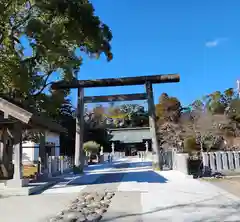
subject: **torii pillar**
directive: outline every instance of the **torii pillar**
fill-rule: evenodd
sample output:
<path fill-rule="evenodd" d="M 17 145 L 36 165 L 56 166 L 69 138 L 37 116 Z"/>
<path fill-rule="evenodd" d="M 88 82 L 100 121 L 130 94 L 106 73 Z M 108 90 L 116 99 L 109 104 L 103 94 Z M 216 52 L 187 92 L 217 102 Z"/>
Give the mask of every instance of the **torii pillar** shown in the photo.
<path fill-rule="evenodd" d="M 162 169 L 162 159 L 160 151 L 160 149 L 157 137 L 157 132 L 156 117 L 154 100 L 153 95 L 153 90 L 152 83 L 150 82 L 146 82 L 145 84 L 147 96 L 148 107 L 149 117 L 149 121 L 150 131 L 152 138 L 152 145 L 153 163 L 153 167 L 156 168 Z"/>
<path fill-rule="evenodd" d="M 76 125 L 75 144 L 75 154 L 74 165 L 82 170 L 84 165 L 83 148 L 84 130 L 84 114 L 83 116 L 84 110 L 84 88 L 78 88 L 77 108 L 76 113 Z"/>

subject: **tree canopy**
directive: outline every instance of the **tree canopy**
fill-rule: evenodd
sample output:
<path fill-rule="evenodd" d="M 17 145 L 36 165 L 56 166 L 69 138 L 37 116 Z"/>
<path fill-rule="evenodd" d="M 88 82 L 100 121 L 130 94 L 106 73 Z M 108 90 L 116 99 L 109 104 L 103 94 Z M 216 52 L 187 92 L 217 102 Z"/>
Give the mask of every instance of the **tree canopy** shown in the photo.
<path fill-rule="evenodd" d="M 194 145 L 194 151 L 198 145 L 198 149 L 208 150 L 215 149 L 222 149 L 223 141 L 227 141 L 227 146 L 230 147 L 234 146 L 234 138 L 238 138 L 240 135 L 240 100 L 235 92 L 231 87 L 223 92 L 217 91 L 205 96 L 201 99 L 194 100 L 188 107 L 183 108 L 179 100 L 175 97 L 171 97 L 164 93 L 159 97 L 159 102 L 156 106 L 156 113 L 158 117 L 159 139 L 162 145 L 169 147 L 175 146 L 176 147 L 182 146 L 186 138 L 191 138 L 191 142 L 195 138 L 196 142 Z M 187 148 L 189 150 L 189 144 Z"/>
<path fill-rule="evenodd" d="M 111 51 L 110 42 L 112 38 L 112 34 L 108 26 L 101 21 L 99 17 L 95 15 L 93 5 L 87 0 L 74 0 L 70 1 L 60 0 L 51 0 L 47 1 L 39 0 L 36 1 L 32 0 L 1 0 L 0 5 L 0 93 L 9 97 L 12 97 L 26 105 L 32 107 L 38 111 L 53 114 L 65 103 L 65 99 L 70 91 L 59 91 L 54 93 L 50 91 L 48 87 L 54 79 L 70 81 L 75 77 L 75 72 L 79 71 L 80 66 L 82 63 L 82 55 L 77 55 L 75 50 L 79 48 L 81 53 L 85 53 L 91 57 L 98 58 L 103 52 L 109 62 L 113 57 Z"/>
<path fill-rule="evenodd" d="M 180 101 L 175 97 L 169 97 L 168 94 L 164 93 L 159 97 L 159 102 L 156 106 L 156 114 L 158 117 L 159 121 L 163 122 L 168 121 L 177 122 L 179 119 L 182 109 Z"/>

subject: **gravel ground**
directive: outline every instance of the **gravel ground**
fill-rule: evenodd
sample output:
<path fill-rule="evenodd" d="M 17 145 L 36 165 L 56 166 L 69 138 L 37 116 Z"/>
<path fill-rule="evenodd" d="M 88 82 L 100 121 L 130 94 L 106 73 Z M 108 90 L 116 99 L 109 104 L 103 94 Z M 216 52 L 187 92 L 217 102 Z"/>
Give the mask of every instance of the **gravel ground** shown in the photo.
<path fill-rule="evenodd" d="M 53 218 L 50 219 L 49 222 L 90 222 L 96 221 L 94 222 L 100 221 L 103 215 L 107 210 L 111 202 L 111 198 L 114 196 L 121 181 L 124 175 L 124 174 L 115 173 L 107 174 L 107 173 L 102 175 L 102 176 L 82 190 L 76 200 L 74 200 L 68 208 L 63 210 Z"/>
<path fill-rule="evenodd" d="M 115 195 L 113 194 L 115 193 L 106 191 L 104 192 L 81 192 L 79 196 L 74 200 L 68 208 L 60 212 L 54 217 L 50 219 L 50 222 L 96 222 L 101 220 L 102 216 L 107 210 L 111 201 L 111 198 Z"/>

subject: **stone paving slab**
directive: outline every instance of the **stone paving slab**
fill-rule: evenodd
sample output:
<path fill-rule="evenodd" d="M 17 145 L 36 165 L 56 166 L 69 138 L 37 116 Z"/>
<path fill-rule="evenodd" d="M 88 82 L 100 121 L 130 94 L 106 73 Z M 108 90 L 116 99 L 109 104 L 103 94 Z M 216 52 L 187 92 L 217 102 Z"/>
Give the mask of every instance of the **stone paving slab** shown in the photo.
<path fill-rule="evenodd" d="M 140 222 L 142 221 L 141 216 L 142 211 L 141 202 L 141 193 L 139 192 L 135 192 L 130 191 L 126 192 L 117 192 L 113 198 L 110 206 L 107 211 L 104 215 L 101 221 L 104 222 L 112 221 L 113 222 Z"/>
<path fill-rule="evenodd" d="M 167 179 L 167 183 L 155 184 L 149 184 L 148 190 L 149 191 L 141 194 L 141 201 L 143 209 L 142 218 L 144 222 L 151 221 L 192 222 L 204 222 L 229 221 L 235 222 L 240 221 L 240 199 L 226 191 L 203 181 L 200 181 L 186 177 L 173 171 L 159 172 L 163 176 Z"/>
<path fill-rule="evenodd" d="M 121 181 L 123 177 L 123 175 L 122 174 L 114 173 L 105 173 L 107 174 L 102 174 L 98 179 L 93 182 L 95 183 L 90 184 L 83 189 L 82 192 L 100 192 L 106 190 L 113 192 L 115 192 L 117 191 Z"/>
<path fill-rule="evenodd" d="M 40 192 L 57 183 L 56 181 L 51 181 L 49 182 L 45 182 L 39 183 L 33 186 L 24 187 L 16 188 L 10 188 L 0 189 L 0 193 L 5 196 L 27 196 L 35 193 Z"/>
<path fill-rule="evenodd" d="M 77 193 L 60 194 L 44 195 L 21 196 L 9 197 L 0 199 L 0 213 L 1 217 L 0 221 L 3 222 L 46 222 L 48 218 L 49 218 L 55 215 L 63 209 L 68 206 L 70 202 L 76 198 Z"/>

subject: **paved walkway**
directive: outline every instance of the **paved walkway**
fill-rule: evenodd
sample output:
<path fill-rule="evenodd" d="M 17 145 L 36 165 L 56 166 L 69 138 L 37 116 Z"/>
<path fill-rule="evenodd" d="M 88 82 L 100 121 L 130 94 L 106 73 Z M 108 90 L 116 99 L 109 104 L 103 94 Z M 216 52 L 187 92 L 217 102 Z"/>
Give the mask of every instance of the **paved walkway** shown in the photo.
<path fill-rule="evenodd" d="M 76 176 L 72 174 L 65 175 L 61 177 L 61 182 L 50 188 L 42 192 L 35 195 L 27 196 L 17 196 L 13 197 L 0 198 L 0 209 L 1 221 L 6 222 L 13 222 L 17 220 L 19 222 L 46 222 L 48 218 L 50 218 L 54 216 L 63 209 L 67 207 L 72 200 L 74 200 L 81 190 L 86 191 L 96 190 L 92 184 L 101 177 L 104 179 L 105 176 L 103 174 L 99 174 L 99 172 L 108 171 L 116 169 L 121 164 L 125 164 L 126 159 L 122 159 L 111 164 L 99 165 L 95 166 L 91 166 L 86 170 L 87 174 L 83 176 Z M 107 186 L 107 183 L 102 185 L 98 186 L 99 190 Z M 117 183 L 115 187 L 118 187 Z M 116 190 L 115 188 L 112 190 Z"/>
<path fill-rule="evenodd" d="M 176 171 L 165 171 L 158 173 L 150 170 L 149 163 L 143 163 L 136 159 L 132 160 L 122 160 L 113 164 L 95 166 L 89 167 L 86 175 L 82 176 L 75 176 L 70 174 L 64 177 L 62 181 L 56 185 L 40 194 L 26 197 L 9 197 L 4 199 L 0 199 L 0 209 L 1 221 L 8 222 L 18 221 L 19 222 L 46 222 L 46 218 L 54 215 L 68 205 L 70 201 L 74 199 L 80 191 L 93 191 L 105 189 L 116 191 L 116 193 L 109 208 L 102 221 L 111 221 L 115 222 L 126 221 L 130 222 L 145 221 L 197 222 L 218 221 L 240 221 L 240 199 L 232 194 L 228 193 L 220 188 L 208 183 L 188 178 Z"/>
<path fill-rule="evenodd" d="M 202 181 L 192 179 L 176 171 L 164 171 L 160 173 L 157 173 L 150 170 L 143 170 L 129 172 L 124 175 L 120 184 L 117 189 L 118 192 L 114 198 L 108 211 L 102 221 L 112 221 L 116 222 L 125 221 L 142 221 L 146 222 L 151 221 L 187 222 L 228 221 L 240 221 L 240 199 L 218 187 Z"/>

